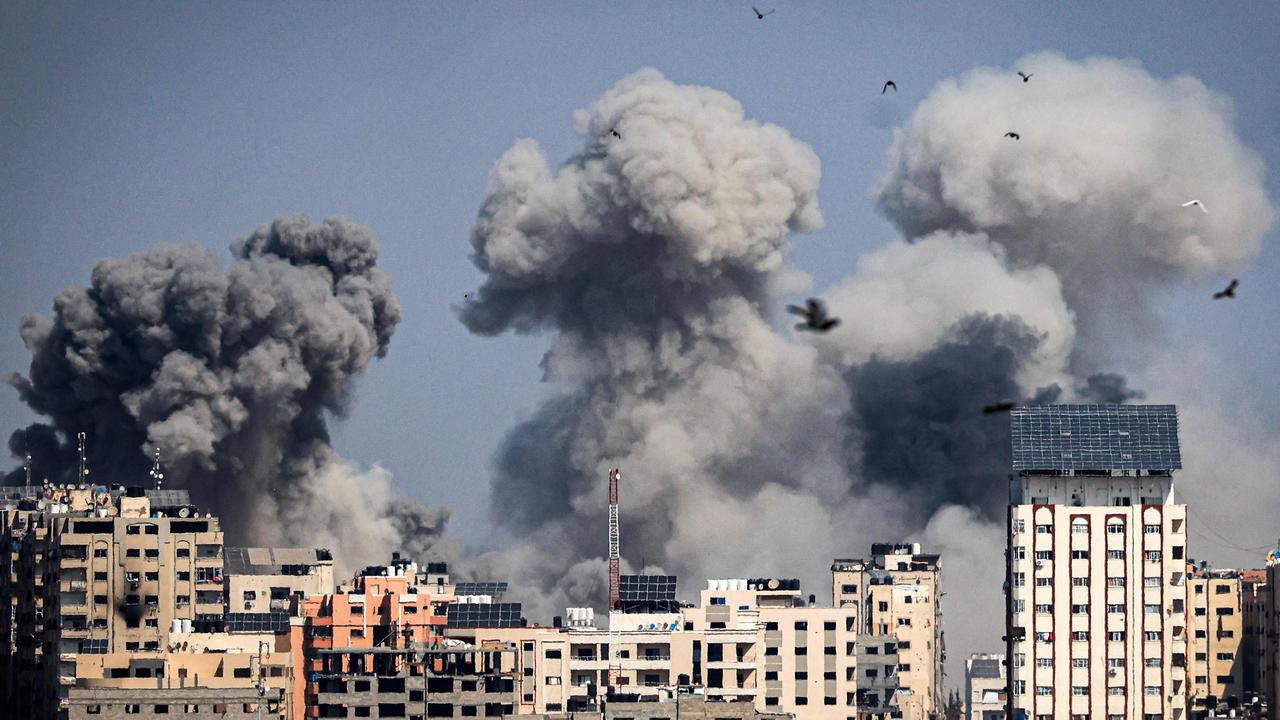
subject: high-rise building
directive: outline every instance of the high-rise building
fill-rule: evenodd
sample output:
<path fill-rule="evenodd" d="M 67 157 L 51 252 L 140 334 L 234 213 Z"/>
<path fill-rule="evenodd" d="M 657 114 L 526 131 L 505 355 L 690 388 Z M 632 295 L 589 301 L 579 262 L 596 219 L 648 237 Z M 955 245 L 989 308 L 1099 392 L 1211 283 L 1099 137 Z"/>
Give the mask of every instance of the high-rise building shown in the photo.
<path fill-rule="evenodd" d="M 1181 468 L 1176 408 L 1169 405 L 1042 405 L 1012 409 L 1013 478 L 1008 516 L 1006 624 L 1009 717 L 1037 720 L 1181 720 L 1187 716 L 1187 508 L 1176 501 L 1171 473 Z"/>
<path fill-rule="evenodd" d="M 965 696 L 966 717 L 970 720 L 1005 720 L 1007 699 L 1006 694 L 1007 682 L 1005 668 L 1005 656 L 997 654 L 972 654 L 966 661 Z"/>
<path fill-rule="evenodd" d="M 11 543 L 8 582 L 17 583 L 10 612 L 14 653 L 12 698 L 17 701 L 19 714 L 32 717 L 67 717 L 68 691 L 75 684 L 78 655 L 124 652 L 161 652 L 176 619 L 211 627 L 221 622 L 224 615 L 222 585 L 222 534 L 216 518 L 198 516 L 185 491 L 81 485 L 22 489 L 23 496 L 5 513 L 6 533 Z"/>
<path fill-rule="evenodd" d="M 871 546 L 871 560 L 837 559 L 832 564 L 833 604 L 838 607 L 855 609 L 860 632 L 876 637 L 894 637 L 898 661 L 893 705 L 905 720 L 928 720 L 942 711 L 944 685 L 943 672 L 945 649 L 941 620 L 940 598 L 941 564 L 937 554 L 922 554 L 919 544 L 876 543 Z"/>

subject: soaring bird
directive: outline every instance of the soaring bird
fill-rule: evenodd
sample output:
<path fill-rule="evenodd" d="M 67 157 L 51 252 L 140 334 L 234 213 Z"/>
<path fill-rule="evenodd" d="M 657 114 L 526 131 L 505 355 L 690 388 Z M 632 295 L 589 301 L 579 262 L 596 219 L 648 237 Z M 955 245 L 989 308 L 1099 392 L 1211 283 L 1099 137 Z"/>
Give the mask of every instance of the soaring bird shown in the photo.
<path fill-rule="evenodd" d="M 889 80 L 884 83 L 882 90 L 882 96 L 891 86 L 897 93 L 897 87 L 895 81 Z"/>
<path fill-rule="evenodd" d="M 993 415 L 1011 410 L 1015 405 L 1014 401 L 1005 400 L 996 403 L 984 406 L 981 412 L 985 415 Z"/>
<path fill-rule="evenodd" d="M 1197 199 L 1193 199 L 1180 205 L 1183 207 L 1197 206 L 1203 213 L 1207 214 L 1207 210 L 1201 201 Z"/>
<path fill-rule="evenodd" d="M 610 130 L 610 134 L 614 137 L 621 140 L 621 136 L 619 132 L 615 129 L 611 128 Z"/>
<path fill-rule="evenodd" d="M 776 12 L 776 8 L 763 13 L 754 6 L 752 6 L 752 10 L 754 11 L 756 15 L 758 20 L 762 20 L 766 16 Z"/>
<path fill-rule="evenodd" d="M 821 301 L 815 298 L 809 298 L 804 307 L 789 304 L 786 308 L 788 312 L 805 317 L 803 322 L 799 323 L 795 326 L 797 330 L 825 333 L 839 324 L 840 320 L 836 318 L 828 317 L 826 309 Z"/>
<path fill-rule="evenodd" d="M 1021 77 L 1024 83 L 1029 81 L 1033 74 L 1025 74 L 1018 70 L 1017 75 Z"/>
<path fill-rule="evenodd" d="M 1013 132 L 1007 132 L 1003 137 L 1010 138 L 1015 140 L 1020 140 L 1020 134 Z"/>
<path fill-rule="evenodd" d="M 1239 284 L 1237 279 L 1232 279 L 1226 288 L 1212 295 L 1213 299 L 1234 299 L 1236 296 L 1235 291 Z"/>

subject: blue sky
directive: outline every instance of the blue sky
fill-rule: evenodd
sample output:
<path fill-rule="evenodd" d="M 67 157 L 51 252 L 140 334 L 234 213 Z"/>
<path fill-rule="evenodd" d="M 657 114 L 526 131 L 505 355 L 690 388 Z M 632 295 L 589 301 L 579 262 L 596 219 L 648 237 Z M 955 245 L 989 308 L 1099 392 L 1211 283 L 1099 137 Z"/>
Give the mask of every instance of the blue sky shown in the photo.
<path fill-rule="evenodd" d="M 9 3 L 0 6 L 0 273 L 0 372 L 26 369 L 27 355 L 16 333 L 23 314 L 48 311 L 55 292 L 85 282 L 96 259 L 133 253 L 157 242 L 200 242 L 227 257 L 227 242 L 282 214 L 345 215 L 373 229 L 406 314 L 387 355 L 360 381 L 350 418 L 337 425 L 337 445 L 350 458 L 387 465 L 404 493 L 455 509 L 453 533 L 473 543 L 486 540 L 489 459 L 501 436 L 541 395 L 539 362 L 545 339 L 471 337 L 449 307 L 482 279 L 469 262 L 468 234 L 492 163 L 519 137 L 535 137 L 554 160 L 577 148 L 571 116 L 622 76 L 649 64 L 676 81 L 720 88 L 744 103 L 748 116 L 780 125 L 813 146 L 823 163 L 823 230 L 795 239 L 794 263 L 823 287 L 846 275 L 859 256 L 896 235 L 867 199 L 897 124 L 936 82 L 979 65 L 1009 66 L 1025 53 L 1054 48 L 1073 58 L 1097 54 L 1137 59 L 1159 77 L 1188 73 L 1235 100 L 1237 134 L 1265 161 L 1270 196 L 1280 199 L 1280 94 L 1271 54 L 1280 46 L 1280 5 L 1272 3 L 767 3 L 779 12 L 757 22 L 747 2 L 657 3 L 162 3 Z M 1274 227 L 1232 306 L 1203 302 L 1209 287 L 1170 291 L 1163 314 L 1173 343 L 1216 347 L 1229 354 L 1240 394 L 1276 407 L 1280 336 L 1274 331 L 1280 271 Z M 0 388 L 0 430 L 4 435 L 31 419 L 14 392 Z M 900 93 L 881 98 L 880 84 L 891 77 Z"/>

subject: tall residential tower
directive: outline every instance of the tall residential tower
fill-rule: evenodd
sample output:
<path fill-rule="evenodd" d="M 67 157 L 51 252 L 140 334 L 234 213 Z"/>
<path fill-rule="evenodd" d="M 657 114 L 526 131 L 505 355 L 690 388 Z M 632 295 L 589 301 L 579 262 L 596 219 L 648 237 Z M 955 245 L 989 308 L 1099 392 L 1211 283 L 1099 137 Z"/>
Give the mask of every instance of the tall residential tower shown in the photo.
<path fill-rule="evenodd" d="M 1187 507 L 1176 502 L 1171 474 L 1181 468 L 1176 407 L 1169 405 L 1043 405 L 1018 407 L 1012 411 L 1013 477 L 1008 518 L 1006 618 L 1009 718 L 1035 720 L 1184 720 L 1186 716 L 1188 634 L 1186 609 Z"/>

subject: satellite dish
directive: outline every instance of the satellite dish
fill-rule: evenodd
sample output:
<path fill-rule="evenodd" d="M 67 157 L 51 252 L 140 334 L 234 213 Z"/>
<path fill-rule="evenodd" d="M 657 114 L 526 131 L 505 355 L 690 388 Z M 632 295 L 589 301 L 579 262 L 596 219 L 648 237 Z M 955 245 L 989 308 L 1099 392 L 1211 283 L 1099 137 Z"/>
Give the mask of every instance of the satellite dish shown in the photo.
<path fill-rule="evenodd" d="M 178 516 L 182 518 L 186 518 L 190 516 L 191 512 L 190 507 L 181 507 L 178 511 Z"/>

